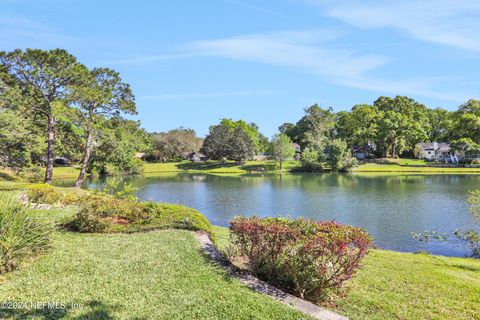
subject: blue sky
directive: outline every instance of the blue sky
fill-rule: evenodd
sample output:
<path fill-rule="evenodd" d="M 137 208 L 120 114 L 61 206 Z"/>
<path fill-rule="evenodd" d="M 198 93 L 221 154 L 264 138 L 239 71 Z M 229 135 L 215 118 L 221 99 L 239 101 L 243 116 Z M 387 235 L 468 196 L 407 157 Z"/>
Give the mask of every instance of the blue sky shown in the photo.
<path fill-rule="evenodd" d="M 380 95 L 408 95 L 431 107 L 440 106 L 452 110 L 469 98 L 480 98 L 480 0 L 402 0 L 398 1 L 312 0 L 203 0 L 153 1 L 74 0 L 52 1 L 0 0 L 0 50 L 32 47 L 46 49 L 60 47 L 68 50 L 89 67 L 108 66 L 120 72 L 124 80 L 132 85 L 137 101 L 138 117 L 147 131 L 164 131 L 182 126 L 195 129 L 201 137 L 208 132 L 208 126 L 225 117 L 256 122 L 264 134 L 271 137 L 282 122 L 296 122 L 301 116 L 304 108 L 316 103 L 339 110 L 347 110 L 357 103 L 371 103 Z"/>

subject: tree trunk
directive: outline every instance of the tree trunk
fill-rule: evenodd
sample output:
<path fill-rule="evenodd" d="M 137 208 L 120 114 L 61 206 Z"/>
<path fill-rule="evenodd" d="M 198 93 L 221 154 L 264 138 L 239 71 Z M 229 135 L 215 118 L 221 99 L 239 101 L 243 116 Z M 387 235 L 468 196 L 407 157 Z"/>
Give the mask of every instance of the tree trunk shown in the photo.
<path fill-rule="evenodd" d="M 76 182 L 76 188 L 80 188 L 82 184 L 84 181 L 88 164 L 91 152 L 91 145 L 92 135 L 90 131 L 88 131 L 86 137 L 84 150 L 82 160 L 80 173 L 78 178 Z"/>
<path fill-rule="evenodd" d="M 280 172 L 283 173 L 283 161 L 284 160 L 280 159 Z"/>
<path fill-rule="evenodd" d="M 44 183 L 52 184 L 53 170 L 54 158 L 55 136 L 55 132 L 56 120 L 54 116 L 49 114 L 48 119 L 48 131 L 47 146 L 46 165 L 46 169 Z"/>
<path fill-rule="evenodd" d="M 393 143 L 392 146 L 392 158 L 395 158 L 395 150 L 396 152 L 395 147 L 395 143 Z"/>

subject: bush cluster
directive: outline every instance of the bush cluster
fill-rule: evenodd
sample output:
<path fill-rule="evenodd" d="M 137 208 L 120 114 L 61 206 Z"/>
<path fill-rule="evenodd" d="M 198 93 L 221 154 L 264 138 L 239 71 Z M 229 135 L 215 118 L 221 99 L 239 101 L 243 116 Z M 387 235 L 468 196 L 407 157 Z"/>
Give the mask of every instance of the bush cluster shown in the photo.
<path fill-rule="evenodd" d="M 82 198 L 83 192 L 72 192 L 66 193 L 58 191 L 52 186 L 48 184 L 32 184 L 27 187 L 27 191 L 28 201 L 32 203 L 41 204 L 48 204 L 57 206 L 70 205 L 76 204 L 80 202 Z"/>
<path fill-rule="evenodd" d="M 34 255 L 49 245 L 51 232 L 55 229 L 53 225 L 39 220 L 32 215 L 32 209 L 28 206 L 18 202 L 13 198 L 6 195 L 0 195 L 0 274 L 15 269 L 24 258 Z"/>
<path fill-rule="evenodd" d="M 324 302 L 334 295 L 343 294 L 344 282 L 352 277 L 360 267 L 360 263 L 372 244 L 372 238 L 363 229 L 341 224 L 333 221 L 317 221 L 302 219 L 293 220 L 278 218 L 236 217 L 231 223 L 232 244 L 236 247 L 238 253 L 247 263 L 247 267 L 258 277 L 272 284 L 282 288 L 300 297 L 317 303 Z"/>
<path fill-rule="evenodd" d="M 55 205 L 63 203 L 64 195 L 61 193 L 56 191 L 51 185 L 47 184 L 33 184 L 28 187 L 28 193 L 27 191 L 29 201 L 35 203 L 50 204 Z"/>
<path fill-rule="evenodd" d="M 200 213 L 192 208 L 176 205 L 151 202 L 141 202 L 137 199 L 129 197 L 125 198 L 121 198 L 101 192 L 92 192 L 83 197 L 79 205 L 79 210 L 73 219 L 66 223 L 66 227 L 74 231 L 83 232 L 131 232 L 158 229 L 172 228 L 211 232 L 211 226 L 208 220 Z"/>

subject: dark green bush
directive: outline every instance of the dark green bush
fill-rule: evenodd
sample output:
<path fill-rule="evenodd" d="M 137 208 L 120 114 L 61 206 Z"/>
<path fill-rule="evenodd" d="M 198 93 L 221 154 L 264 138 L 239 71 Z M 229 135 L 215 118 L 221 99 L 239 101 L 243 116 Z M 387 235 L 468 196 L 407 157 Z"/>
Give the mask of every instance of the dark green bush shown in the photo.
<path fill-rule="evenodd" d="M 72 220 L 66 223 L 66 227 L 74 231 L 83 232 L 130 232 L 169 228 L 211 232 L 211 226 L 209 222 L 202 214 L 195 210 L 184 206 L 151 202 L 141 202 L 136 199 L 129 198 L 120 198 L 100 192 L 95 192 L 84 197 L 79 205 L 80 207 L 78 212 Z"/>
<path fill-rule="evenodd" d="M 48 246 L 50 242 L 50 235 L 54 228 L 52 224 L 41 222 L 32 215 L 32 209 L 13 198 L 5 195 L 0 195 L 0 273 L 8 272 L 16 268 L 21 261 L 26 257 L 34 255 Z"/>

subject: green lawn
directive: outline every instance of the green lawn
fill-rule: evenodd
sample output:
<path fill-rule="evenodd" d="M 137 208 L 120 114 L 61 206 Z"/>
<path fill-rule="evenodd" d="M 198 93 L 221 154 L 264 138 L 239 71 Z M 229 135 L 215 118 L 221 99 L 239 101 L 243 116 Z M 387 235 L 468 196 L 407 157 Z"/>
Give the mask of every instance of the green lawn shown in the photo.
<path fill-rule="evenodd" d="M 412 166 L 393 164 L 382 164 L 366 163 L 368 164 L 363 164 L 357 167 L 353 168 L 352 172 L 380 172 L 378 173 L 387 172 L 409 173 L 438 174 L 480 174 L 480 168 L 449 167 L 440 167 L 418 166 Z"/>
<path fill-rule="evenodd" d="M 263 295 L 253 292 L 235 279 L 230 278 L 222 269 L 211 264 L 199 250 L 199 246 L 191 231 L 157 231 L 145 233 L 108 235 L 90 234 L 56 233 L 53 248 L 45 255 L 18 270 L 1 278 L 0 302 L 55 302 L 67 305 L 65 310 L 51 310 L 44 308 L 37 310 L 0 310 L 0 318 L 27 319 L 222 319 L 309 319 L 290 308 Z"/>
<path fill-rule="evenodd" d="M 351 289 L 348 298 L 344 301 L 340 301 L 337 311 L 353 319 L 480 319 L 479 307 L 480 303 L 480 261 L 466 258 L 450 258 L 438 256 L 419 254 L 404 253 L 382 250 L 373 250 L 365 259 L 363 268 L 348 285 Z M 228 243 L 228 229 L 215 226 L 216 244 L 221 248 Z"/>
<path fill-rule="evenodd" d="M 161 163 L 151 163 L 145 164 L 144 174 L 148 176 L 156 173 L 173 172 L 187 172 L 198 173 L 202 172 L 206 173 L 229 174 L 239 174 L 262 173 L 262 172 L 269 173 L 276 173 L 279 169 L 279 164 L 275 161 L 249 161 L 243 165 L 239 165 L 234 162 L 230 162 L 220 163 L 215 161 L 199 162 L 181 161 L 183 162 Z M 299 165 L 294 161 L 284 161 L 284 170 L 288 171 Z"/>
<path fill-rule="evenodd" d="M 233 162 L 220 163 L 213 161 L 195 163 L 188 161 L 180 162 L 158 163 L 145 163 L 144 168 L 144 176 L 151 177 L 158 175 L 172 174 L 177 173 L 201 173 L 229 175 L 239 175 L 265 173 L 270 174 L 278 173 L 279 166 L 277 162 L 273 161 L 248 161 L 245 165 L 241 166 Z M 360 165 L 352 170 L 355 173 L 401 173 L 424 174 L 480 174 L 480 168 L 445 168 L 428 166 L 428 163 L 417 159 L 392 159 L 390 164 L 379 164 L 369 163 Z M 54 180 L 69 179 L 74 179 L 78 177 L 79 171 L 79 167 L 55 167 L 54 172 Z M 5 181 L 0 183 L 0 190 L 3 184 L 11 184 L 23 180 L 15 176 L 12 172 L 0 170 L 0 180 Z M 298 167 L 299 163 L 295 161 L 286 161 L 284 164 L 284 172 L 287 173 Z"/>

